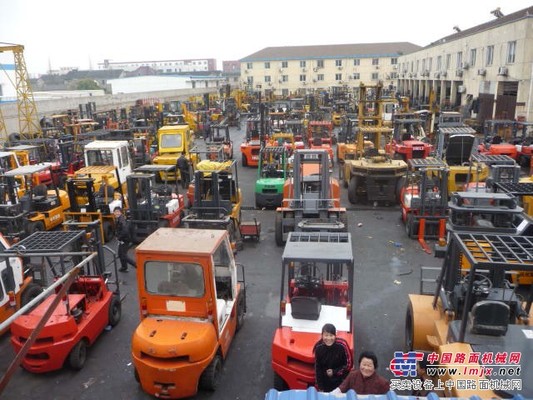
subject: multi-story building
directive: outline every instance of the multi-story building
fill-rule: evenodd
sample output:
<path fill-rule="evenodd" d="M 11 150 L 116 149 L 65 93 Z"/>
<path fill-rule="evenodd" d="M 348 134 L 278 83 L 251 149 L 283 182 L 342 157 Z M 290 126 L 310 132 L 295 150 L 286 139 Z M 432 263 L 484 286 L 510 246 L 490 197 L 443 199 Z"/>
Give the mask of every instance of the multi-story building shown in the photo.
<path fill-rule="evenodd" d="M 436 41 L 421 49 L 401 55 L 398 61 L 398 92 L 411 98 L 414 104 L 427 104 L 431 101 L 442 108 L 457 109 L 463 110 L 466 116 L 476 117 L 480 122 L 489 119 L 506 119 L 523 118 L 533 120 L 532 108 L 533 94 L 533 7 L 528 8 L 505 16 L 499 9 L 493 11 L 495 18 L 486 23 L 461 31 L 459 27 L 455 27 L 456 33 Z"/>
<path fill-rule="evenodd" d="M 252 90 L 270 91 L 275 95 L 287 96 L 302 89 L 309 91 L 329 89 L 333 87 L 358 87 L 362 81 L 369 86 L 383 80 L 385 85 L 395 86 L 397 81 L 398 58 L 403 54 L 410 53 L 418 50 L 422 47 L 406 42 L 396 43 L 373 43 L 309 46 L 269 47 L 252 54 L 240 60 L 241 82 L 242 86 Z"/>
<path fill-rule="evenodd" d="M 208 58 L 210 59 L 193 59 L 171 60 L 136 61 L 118 62 L 113 62 L 105 59 L 103 63 L 98 63 L 98 69 L 102 69 L 106 70 L 111 69 L 121 69 L 127 72 L 134 71 L 141 67 L 149 67 L 160 73 L 183 73 L 211 71 L 217 71 L 216 59 Z"/>

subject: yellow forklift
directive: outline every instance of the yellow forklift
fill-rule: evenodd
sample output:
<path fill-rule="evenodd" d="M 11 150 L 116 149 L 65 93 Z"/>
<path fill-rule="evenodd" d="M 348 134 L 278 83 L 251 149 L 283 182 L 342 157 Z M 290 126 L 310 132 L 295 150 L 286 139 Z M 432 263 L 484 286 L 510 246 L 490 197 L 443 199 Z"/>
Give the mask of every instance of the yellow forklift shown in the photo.
<path fill-rule="evenodd" d="M 25 234 L 30 234 L 37 231 L 51 230 L 62 224 L 65 219 L 65 213 L 70 207 L 70 201 L 66 191 L 58 189 L 53 183 L 48 187 L 46 185 L 39 183 L 38 176 L 51 166 L 43 164 L 36 164 L 34 165 L 28 165 L 13 169 L 4 173 L 4 176 L 9 179 L 11 177 L 20 181 L 24 186 L 20 200 L 23 212 L 19 216 L 24 219 Z"/>

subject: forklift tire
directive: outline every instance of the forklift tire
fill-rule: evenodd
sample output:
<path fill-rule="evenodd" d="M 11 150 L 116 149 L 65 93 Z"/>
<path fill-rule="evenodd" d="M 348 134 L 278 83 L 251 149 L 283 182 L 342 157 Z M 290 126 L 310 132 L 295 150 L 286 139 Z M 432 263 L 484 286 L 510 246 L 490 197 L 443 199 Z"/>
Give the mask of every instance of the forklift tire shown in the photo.
<path fill-rule="evenodd" d="M 348 232 L 348 216 L 347 212 L 343 212 L 339 214 L 339 220 L 342 224 L 343 222 L 344 227 L 342 231 L 344 232 Z"/>
<path fill-rule="evenodd" d="M 218 385 L 219 381 L 220 373 L 222 369 L 222 361 L 221 356 L 217 354 L 213 359 L 206 369 L 205 369 L 200 378 L 200 386 L 205 390 L 211 391 L 215 391 Z"/>
<path fill-rule="evenodd" d="M 403 188 L 405 185 L 405 176 L 404 178 L 403 176 L 399 178 L 396 184 L 396 199 L 399 204 L 401 204 L 401 192 Z"/>
<path fill-rule="evenodd" d="M 103 239 L 105 243 L 109 242 L 110 241 L 114 238 L 114 231 L 112 226 L 110 222 L 109 221 L 104 221 L 103 223 L 103 227 L 104 237 Z"/>
<path fill-rule="evenodd" d="M 134 368 L 134 378 L 136 381 L 136 382 L 140 383 L 140 377 L 138 372 L 136 368 Z"/>
<path fill-rule="evenodd" d="M 84 367 L 87 357 L 87 344 L 84 339 L 81 339 L 74 347 L 71 351 L 68 358 L 70 367 L 75 370 L 80 370 Z"/>
<path fill-rule="evenodd" d="M 246 156 L 243 155 L 242 158 L 242 165 L 243 167 L 247 167 L 248 166 L 248 162 Z"/>
<path fill-rule="evenodd" d="M 34 222 L 30 222 L 28 226 L 28 234 L 30 235 L 36 232 L 40 231 L 44 231 L 45 229 L 44 223 L 41 221 L 32 221 Z"/>
<path fill-rule="evenodd" d="M 414 325 L 413 312 L 411 303 L 410 302 L 406 312 L 405 327 L 405 333 L 404 338 L 405 336 L 404 350 L 407 352 L 412 351 L 414 347 L 413 342 L 414 344 Z"/>
<path fill-rule="evenodd" d="M 236 331 L 239 331 L 242 327 L 244 323 L 245 319 L 245 297 L 244 299 L 245 293 L 242 289 L 239 295 L 239 299 L 237 305 L 237 316 Z"/>
<path fill-rule="evenodd" d="M 279 391 L 284 391 L 289 389 L 288 385 L 287 384 L 279 374 L 275 373 L 274 372 L 274 376 L 273 385 L 274 389 L 278 390 Z"/>
<path fill-rule="evenodd" d="M 283 235 L 282 214 L 281 212 L 276 212 L 275 227 L 275 238 L 276 244 L 280 247 L 284 245 Z"/>
<path fill-rule="evenodd" d="M 121 304 L 120 299 L 118 295 L 113 295 L 110 303 L 108 312 L 109 318 L 108 324 L 112 326 L 112 327 L 116 326 L 119 322 L 121 318 Z"/>
<path fill-rule="evenodd" d="M 415 221 L 415 219 L 412 214 L 409 214 L 405 222 L 405 227 L 407 235 L 410 238 L 417 238 L 418 232 L 418 221 Z"/>
<path fill-rule="evenodd" d="M 351 204 L 357 204 L 359 200 L 359 197 L 357 193 L 358 185 L 358 179 L 356 176 L 352 176 L 349 183 L 348 190 L 348 198 Z"/>
<path fill-rule="evenodd" d="M 21 306 L 25 306 L 27 304 L 40 294 L 41 294 L 43 290 L 40 286 L 35 283 L 32 282 L 28 284 L 28 285 L 22 293 L 21 296 Z"/>

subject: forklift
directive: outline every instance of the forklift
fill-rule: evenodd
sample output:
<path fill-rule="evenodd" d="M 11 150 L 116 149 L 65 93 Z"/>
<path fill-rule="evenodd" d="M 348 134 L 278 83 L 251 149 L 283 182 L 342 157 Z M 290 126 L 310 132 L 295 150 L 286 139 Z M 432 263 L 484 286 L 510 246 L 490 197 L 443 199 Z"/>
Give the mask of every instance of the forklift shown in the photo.
<path fill-rule="evenodd" d="M 178 194 L 177 182 L 173 181 L 173 185 L 169 185 L 167 180 L 162 184 L 156 184 L 156 177 L 162 172 L 165 177 L 172 173 L 175 173 L 176 166 L 170 165 L 156 165 L 148 164 L 137 168 L 127 178 L 128 208 L 127 213 L 129 221 L 131 225 L 132 241 L 135 243 L 139 243 L 147 237 L 159 227 L 169 227 L 174 228 L 179 226 L 185 215 L 185 196 L 182 194 Z"/>
<path fill-rule="evenodd" d="M 125 209 L 125 203 L 121 185 L 115 190 L 112 185 L 104 179 L 98 182 L 94 178 L 86 176 L 75 176 L 67 180 L 66 185 L 71 206 L 69 211 L 65 213 L 65 218 L 72 221 L 83 222 L 100 221 L 100 229 L 105 242 L 108 242 L 114 238 L 115 220 L 113 213 L 114 209 L 118 207 Z M 96 185 L 100 186 L 96 190 Z"/>
<path fill-rule="evenodd" d="M 227 161 L 223 163 L 210 162 L 210 169 L 195 170 L 194 179 L 194 195 L 188 215 L 183 218 L 184 227 L 199 229 L 222 229 L 228 231 L 231 244 L 234 250 L 240 249 L 242 245 L 242 239 L 240 233 L 242 194 L 239 188 L 236 161 Z M 196 166 L 202 167 L 203 161 Z"/>
<path fill-rule="evenodd" d="M 211 125 L 208 139 L 206 142 L 206 148 L 209 150 L 212 146 L 217 147 L 221 145 L 223 146 L 223 150 L 224 160 L 233 159 L 233 142 L 230 137 L 229 128 L 228 124 L 217 124 L 215 125 Z"/>
<path fill-rule="evenodd" d="M 446 233 L 446 223 L 448 216 L 448 193 L 447 189 L 448 177 L 448 168 L 442 160 L 435 158 L 430 157 L 426 158 L 416 158 L 408 160 L 409 168 L 406 174 L 403 187 L 400 194 L 401 216 L 408 237 L 417 239 L 425 252 L 431 255 L 431 251 L 425 239 L 436 239 L 444 241 Z"/>
<path fill-rule="evenodd" d="M 340 206 L 340 193 L 339 182 L 331 176 L 329 165 L 329 156 L 326 149 L 308 149 L 294 151 L 293 174 L 285 181 L 282 205 L 276 209 L 275 232 L 275 239 L 278 246 L 284 245 L 291 231 L 301 231 L 336 232 L 347 231 L 347 216 L 346 209 Z"/>
<path fill-rule="evenodd" d="M 23 217 L 23 221 L 25 234 L 31 234 L 37 231 L 51 230 L 61 225 L 65 219 L 65 213 L 70 207 L 70 201 L 68 195 L 64 190 L 60 190 L 52 182 L 49 187 L 38 182 L 38 176 L 51 167 L 44 164 L 37 164 L 33 165 L 28 165 L 13 169 L 4 173 L 6 179 L 13 178 L 20 180 L 24 186 L 19 192 L 23 213 L 18 216 Z M 13 203 L 10 199 L 8 202 Z"/>

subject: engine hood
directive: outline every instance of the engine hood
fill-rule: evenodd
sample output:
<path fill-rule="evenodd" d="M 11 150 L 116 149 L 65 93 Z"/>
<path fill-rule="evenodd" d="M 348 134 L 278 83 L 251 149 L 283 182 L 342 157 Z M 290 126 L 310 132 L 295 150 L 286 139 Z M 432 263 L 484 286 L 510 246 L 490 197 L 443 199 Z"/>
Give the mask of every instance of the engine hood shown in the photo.
<path fill-rule="evenodd" d="M 133 335 L 132 342 L 132 348 L 134 352 L 141 352 L 155 358 L 175 358 L 179 357 L 188 358 L 188 362 L 196 362 L 207 358 L 212 352 L 216 345 L 217 339 L 214 325 L 208 321 L 172 319 L 153 317 L 147 317 L 141 321 Z"/>

